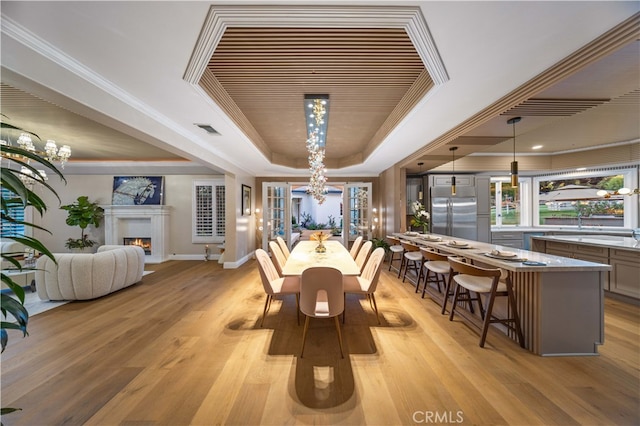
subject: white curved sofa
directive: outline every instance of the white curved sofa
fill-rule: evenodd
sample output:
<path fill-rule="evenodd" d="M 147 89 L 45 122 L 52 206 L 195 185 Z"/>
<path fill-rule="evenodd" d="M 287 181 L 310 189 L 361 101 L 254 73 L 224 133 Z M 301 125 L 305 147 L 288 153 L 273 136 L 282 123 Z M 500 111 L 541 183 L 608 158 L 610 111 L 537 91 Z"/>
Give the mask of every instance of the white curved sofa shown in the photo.
<path fill-rule="evenodd" d="M 143 275 L 145 258 L 144 250 L 140 247 L 130 245 L 124 246 L 106 245 L 98 248 L 97 253 L 54 253 L 57 265 L 47 256 L 40 257 L 36 264 L 36 288 L 39 298 L 43 300 L 87 300 L 100 297 L 129 286 L 140 281 Z"/>

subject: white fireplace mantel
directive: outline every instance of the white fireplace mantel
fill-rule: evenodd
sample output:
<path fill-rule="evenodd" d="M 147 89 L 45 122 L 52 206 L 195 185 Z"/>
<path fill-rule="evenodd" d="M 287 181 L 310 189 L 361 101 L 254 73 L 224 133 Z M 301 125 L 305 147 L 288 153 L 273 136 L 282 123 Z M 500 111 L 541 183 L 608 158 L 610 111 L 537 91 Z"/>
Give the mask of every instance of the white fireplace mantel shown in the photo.
<path fill-rule="evenodd" d="M 145 263 L 160 263 L 167 260 L 169 245 L 169 234 L 170 206 L 160 205 L 103 205 L 105 216 L 105 245 L 122 245 L 124 237 L 138 237 L 151 238 L 151 254 L 146 256 Z"/>

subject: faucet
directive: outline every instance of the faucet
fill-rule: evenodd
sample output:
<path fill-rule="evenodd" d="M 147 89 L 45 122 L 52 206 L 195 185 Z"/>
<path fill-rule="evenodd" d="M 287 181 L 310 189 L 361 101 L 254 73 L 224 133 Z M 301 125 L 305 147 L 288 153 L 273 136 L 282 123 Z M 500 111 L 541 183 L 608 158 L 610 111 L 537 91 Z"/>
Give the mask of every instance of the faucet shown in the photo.
<path fill-rule="evenodd" d="M 583 212 L 579 211 L 577 216 L 578 222 L 578 229 L 582 229 L 582 213 Z"/>

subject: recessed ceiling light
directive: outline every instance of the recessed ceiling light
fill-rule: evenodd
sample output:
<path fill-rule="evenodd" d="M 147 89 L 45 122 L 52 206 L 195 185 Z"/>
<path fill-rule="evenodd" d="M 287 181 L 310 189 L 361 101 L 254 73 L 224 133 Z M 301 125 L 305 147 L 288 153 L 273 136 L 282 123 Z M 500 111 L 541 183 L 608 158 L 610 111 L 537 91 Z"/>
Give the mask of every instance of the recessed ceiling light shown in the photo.
<path fill-rule="evenodd" d="M 542 145 L 536 145 L 531 148 L 533 150 L 537 150 L 542 148 L 544 146 Z"/>
<path fill-rule="evenodd" d="M 576 171 L 585 171 L 586 169 L 586 167 L 579 167 L 581 168 L 577 168 Z"/>
<path fill-rule="evenodd" d="M 211 125 L 206 124 L 202 124 L 194 123 L 197 127 L 199 127 L 207 132 L 207 133 L 216 135 L 220 135 L 220 133 L 214 129 Z"/>

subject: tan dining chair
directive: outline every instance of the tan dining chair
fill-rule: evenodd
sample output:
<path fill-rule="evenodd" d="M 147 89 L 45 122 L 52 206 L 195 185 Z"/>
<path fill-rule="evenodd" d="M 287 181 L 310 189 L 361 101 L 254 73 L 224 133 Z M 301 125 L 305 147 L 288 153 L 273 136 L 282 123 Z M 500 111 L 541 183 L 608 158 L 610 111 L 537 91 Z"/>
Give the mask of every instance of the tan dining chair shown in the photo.
<path fill-rule="evenodd" d="M 274 263 L 278 272 L 279 276 L 283 277 L 283 268 L 286 261 L 284 254 L 277 241 L 269 241 L 269 248 L 273 258 Z"/>
<path fill-rule="evenodd" d="M 439 293 L 442 293 L 443 287 L 446 288 L 447 280 L 448 274 L 449 276 L 450 266 L 448 260 L 448 256 L 438 252 L 431 248 L 419 247 L 423 257 L 422 267 L 420 271 L 421 275 L 416 286 L 416 292 L 418 292 L 419 283 L 423 277 L 424 279 L 424 284 L 422 294 L 422 298 L 424 298 L 427 287 L 430 284 L 435 284 Z"/>
<path fill-rule="evenodd" d="M 294 294 L 296 298 L 297 321 L 299 326 L 299 311 L 300 277 L 280 277 L 274 265 L 266 251 L 262 249 L 256 249 L 255 255 L 258 262 L 261 279 L 266 295 L 265 305 L 263 311 L 260 327 L 262 327 L 267 313 L 270 308 L 274 296 Z"/>
<path fill-rule="evenodd" d="M 393 269 L 399 272 L 400 270 L 400 265 L 396 266 L 393 266 L 393 262 L 396 261 L 400 262 L 401 265 L 404 253 L 404 249 L 401 244 L 399 239 L 395 237 L 391 236 L 386 236 L 387 240 L 389 244 L 390 257 L 389 262 L 389 272 Z"/>
<path fill-rule="evenodd" d="M 278 236 L 277 235 L 276 240 L 281 250 L 284 255 L 285 260 L 288 259 L 289 255 L 290 255 L 290 251 L 285 241 L 282 237 Z"/>
<path fill-rule="evenodd" d="M 350 253 L 353 259 L 356 259 L 358 253 L 361 245 L 363 241 L 363 237 L 362 236 L 358 236 L 355 240 L 350 250 Z"/>
<path fill-rule="evenodd" d="M 457 302 L 473 299 L 478 301 L 481 316 L 483 320 L 482 331 L 479 346 L 484 347 L 490 323 L 499 323 L 516 333 L 521 347 L 525 344 L 510 276 L 504 282 L 500 280 L 502 273 L 500 268 L 483 268 L 462 261 L 461 259 L 450 257 L 449 261 L 453 275 L 453 280 L 456 285 L 449 320 L 452 321 L 455 313 Z M 492 312 L 496 297 L 508 297 L 508 311 L 512 316 L 508 318 L 496 318 Z M 486 311 L 482 310 L 481 293 L 487 295 L 487 306 Z M 461 297 L 460 290 L 461 286 L 469 291 L 468 295 Z M 471 292 L 476 294 L 475 298 L 471 297 Z"/>
<path fill-rule="evenodd" d="M 360 276 L 343 276 L 345 298 L 347 293 L 360 294 L 365 294 L 376 315 L 377 320 L 379 325 L 381 323 L 377 306 L 374 294 L 377 287 L 381 270 L 381 266 L 384 260 L 386 254 L 384 248 L 378 247 L 373 252 L 367 261 L 365 266 Z M 346 310 L 346 303 L 343 315 L 343 323 L 345 322 Z"/>
<path fill-rule="evenodd" d="M 342 273 L 337 269 L 329 267 L 312 267 L 304 270 L 301 277 L 300 296 L 300 309 L 306 317 L 304 326 L 301 353 L 300 357 L 303 357 L 310 318 L 334 318 L 342 358 L 344 358 L 344 354 L 342 338 L 338 317 L 344 310 L 344 301 L 343 278 Z"/>
<path fill-rule="evenodd" d="M 361 246 L 355 259 L 356 264 L 357 264 L 361 272 L 365 265 L 366 261 L 370 254 L 373 243 L 372 241 L 365 241 Z"/>

